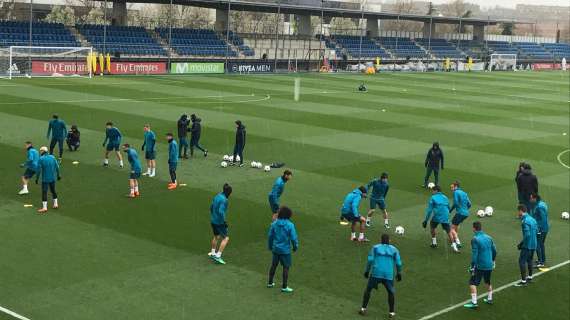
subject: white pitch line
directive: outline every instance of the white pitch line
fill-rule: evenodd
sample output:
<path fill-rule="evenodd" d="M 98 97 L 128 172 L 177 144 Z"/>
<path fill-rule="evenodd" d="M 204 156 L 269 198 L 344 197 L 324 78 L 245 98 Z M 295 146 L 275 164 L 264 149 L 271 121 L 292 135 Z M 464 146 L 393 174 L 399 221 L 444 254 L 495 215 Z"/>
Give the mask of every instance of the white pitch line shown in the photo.
<path fill-rule="evenodd" d="M 570 152 L 570 149 L 566 149 L 568 150 L 565 150 L 558 154 L 557 159 L 560 164 L 565 167 L 569 169 L 570 169 L 570 166 L 566 164 L 561 160 L 561 156 L 566 153 L 569 152 Z"/>
<path fill-rule="evenodd" d="M 14 312 L 8 309 L 4 308 L 0 306 L 0 312 L 2 312 L 11 316 L 18 319 L 23 320 L 30 320 L 30 319 Z"/>
<path fill-rule="evenodd" d="M 459 303 L 423 317 L 419 318 L 419 320 L 425 320 L 432 319 L 436 317 L 451 311 L 458 308 L 463 307 L 463 305 L 470 302 L 472 300 L 466 300 Z M 533 275 L 533 278 L 537 277 L 561 267 L 562 267 L 570 263 L 570 259 L 551 267 L 548 271 L 542 271 L 537 273 Z M 513 286 L 521 280 L 517 280 L 502 286 L 493 290 L 493 294 L 499 292 L 509 288 Z M 483 293 L 478 296 L 478 299 L 485 297 L 488 293 Z"/>

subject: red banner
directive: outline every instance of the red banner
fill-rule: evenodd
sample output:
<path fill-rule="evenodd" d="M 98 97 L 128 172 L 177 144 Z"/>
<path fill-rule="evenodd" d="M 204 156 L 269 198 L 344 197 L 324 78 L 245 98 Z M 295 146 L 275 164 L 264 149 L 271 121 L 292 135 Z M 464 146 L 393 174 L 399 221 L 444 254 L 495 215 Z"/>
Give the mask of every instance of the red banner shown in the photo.
<path fill-rule="evenodd" d="M 532 69 L 535 70 L 561 70 L 561 64 L 559 63 L 555 64 L 549 63 L 536 63 L 532 65 Z"/>
<path fill-rule="evenodd" d="M 167 73 L 167 68 L 165 62 L 111 62 L 111 74 L 163 74 Z"/>
<path fill-rule="evenodd" d="M 85 61 L 37 61 L 33 60 L 32 63 L 32 74 L 37 75 L 48 75 L 59 74 L 66 75 L 79 74 L 86 75 L 89 73 L 88 68 Z"/>
<path fill-rule="evenodd" d="M 32 61 L 32 74 L 39 75 L 47 75 L 60 74 L 65 75 L 80 74 L 84 75 L 88 74 L 88 68 L 85 61 L 36 61 Z M 167 74 L 167 69 L 165 62 L 111 62 L 111 74 Z"/>

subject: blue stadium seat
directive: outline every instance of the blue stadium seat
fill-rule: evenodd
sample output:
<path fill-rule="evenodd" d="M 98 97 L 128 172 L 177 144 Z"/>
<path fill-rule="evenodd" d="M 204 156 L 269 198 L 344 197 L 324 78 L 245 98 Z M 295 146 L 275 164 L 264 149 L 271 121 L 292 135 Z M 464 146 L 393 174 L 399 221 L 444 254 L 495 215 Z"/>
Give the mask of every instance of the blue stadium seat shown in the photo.
<path fill-rule="evenodd" d="M 166 42 L 170 39 L 172 48 L 178 55 L 187 56 L 195 56 L 206 57 L 211 56 L 226 57 L 226 51 L 229 57 L 237 57 L 238 53 L 227 46 L 227 42 L 220 38 L 215 31 L 206 29 L 197 29 L 175 28 L 171 30 L 167 28 L 156 28 L 155 30 L 160 37 Z M 247 56 L 255 55 L 252 49 L 244 45 L 242 39 L 231 31 L 230 33 L 230 42 L 237 47 Z"/>
<path fill-rule="evenodd" d="M 152 56 L 166 56 L 167 54 L 161 45 L 153 39 L 144 27 L 124 26 L 107 26 L 105 31 L 103 25 L 77 25 L 76 28 L 93 46 L 97 51 L 109 53 L 113 55 L 119 53 L 123 55 Z"/>
<path fill-rule="evenodd" d="M 58 47 L 79 47 L 80 44 L 75 37 L 63 24 L 57 23 L 33 22 L 32 25 L 32 38 L 31 44 L 35 46 Z M 11 21 L 0 21 L 0 47 L 17 46 L 26 46 L 30 45 L 30 29 L 29 22 Z"/>

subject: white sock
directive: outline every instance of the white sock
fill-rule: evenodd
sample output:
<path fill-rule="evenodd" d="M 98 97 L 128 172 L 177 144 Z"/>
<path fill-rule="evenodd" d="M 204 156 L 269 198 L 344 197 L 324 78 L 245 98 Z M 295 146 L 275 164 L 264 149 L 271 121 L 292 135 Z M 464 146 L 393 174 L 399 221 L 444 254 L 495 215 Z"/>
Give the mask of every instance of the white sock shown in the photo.
<path fill-rule="evenodd" d="M 389 224 L 389 219 L 384 219 L 384 224 L 387 225 Z"/>
<path fill-rule="evenodd" d="M 104 164 L 108 164 L 109 162 L 107 158 L 104 159 Z"/>
<path fill-rule="evenodd" d="M 359 233 L 359 239 L 364 239 L 365 236 L 364 233 Z"/>
<path fill-rule="evenodd" d="M 220 251 L 216 252 L 215 254 L 217 258 L 221 258 L 222 254 L 222 252 L 218 252 Z"/>
<path fill-rule="evenodd" d="M 27 192 L 28 191 L 28 187 L 26 183 L 24 186 L 23 184 L 22 190 Z"/>
<path fill-rule="evenodd" d="M 356 233 L 354 232 L 351 233 L 351 238 L 356 238 Z"/>
<path fill-rule="evenodd" d="M 211 249 L 211 255 L 215 255 L 216 254 L 216 250 L 215 249 Z"/>
<path fill-rule="evenodd" d="M 492 300 L 493 291 L 491 290 L 489 291 L 488 292 L 488 298 L 486 299 L 491 300 Z"/>
<path fill-rule="evenodd" d="M 437 238 L 433 237 L 432 240 L 432 244 L 435 244 L 433 245 L 437 244 Z"/>
<path fill-rule="evenodd" d="M 462 244 L 461 243 L 458 237 L 457 237 L 455 241 L 456 244 L 458 245 Z"/>
<path fill-rule="evenodd" d="M 150 175 L 151 173 L 151 168 L 149 168 L 151 167 L 147 168 L 147 175 Z"/>
<path fill-rule="evenodd" d="M 42 204 L 42 206 L 44 210 L 47 210 L 47 201 L 43 201 Z"/>
<path fill-rule="evenodd" d="M 471 301 L 473 304 L 477 304 L 477 295 L 476 293 L 472 293 L 471 296 Z"/>
<path fill-rule="evenodd" d="M 135 186 L 134 191 L 138 193 L 139 191 L 139 190 L 138 186 Z"/>
<path fill-rule="evenodd" d="M 369 218 L 368 216 L 366 219 L 366 222 L 370 222 L 371 220 L 370 216 Z"/>
<path fill-rule="evenodd" d="M 58 199 L 56 198 L 57 199 L 53 199 L 53 204 L 54 206 L 58 206 Z"/>
<path fill-rule="evenodd" d="M 121 166 L 123 166 L 123 162 L 121 159 L 119 162 L 120 167 Z"/>
<path fill-rule="evenodd" d="M 130 194 L 134 194 L 135 190 L 136 189 L 132 188 L 130 190 Z"/>
<path fill-rule="evenodd" d="M 154 176 L 156 173 L 156 168 L 152 168 L 152 175 Z"/>

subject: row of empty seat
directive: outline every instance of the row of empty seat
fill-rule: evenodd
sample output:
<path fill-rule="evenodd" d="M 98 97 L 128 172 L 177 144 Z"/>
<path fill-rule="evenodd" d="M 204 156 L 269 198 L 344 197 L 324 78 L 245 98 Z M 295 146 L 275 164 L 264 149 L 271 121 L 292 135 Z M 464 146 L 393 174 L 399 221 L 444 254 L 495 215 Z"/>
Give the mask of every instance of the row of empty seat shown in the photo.
<path fill-rule="evenodd" d="M 331 57 L 328 53 L 334 51 L 337 58 L 347 55 L 351 58 L 370 58 L 395 59 L 410 58 L 414 59 L 443 58 L 459 59 L 467 57 L 482 58 L 492 53 L 507 54 L 516 54 L 519 59 L 538 60 L 548 60 L 565 58 L 570 59 L 570 45 L 563 43 L 545 43 L 523 42 L 456 40 L 396 37 L 371 38 L 347 35 L 334 35 L 324 38 L 322 42 L 317 38 L 305 39 L 287 36 L 276 41 L 272 35 L 259 35 L 243 38 L 232 31 L 218 33 L 213 30 L 181 28 L 157 28 L 149 31 L 143 27 L 127 26 L 76 25 L 75 29 L 81 36 L 77 37 L 73 27 L 68 27 L 58 23 L 33 22 L 30 39 L 30 22 L 0 21 L 0 47 L 31 45 L 38 46 L 76 47 L 82 45 L 93 46 L 97 52 L 119 53 L 124 55 L 147 56 L 167 56 L 170 47 L 174 54 L 181 56 L 222 57 L 226 56 L 259 58 L 264 55 L 273 56 L 277 47 L 278 56 L 300 58 L 319 55 L 316 49 L 326 49 L 326 56 Z"/>

